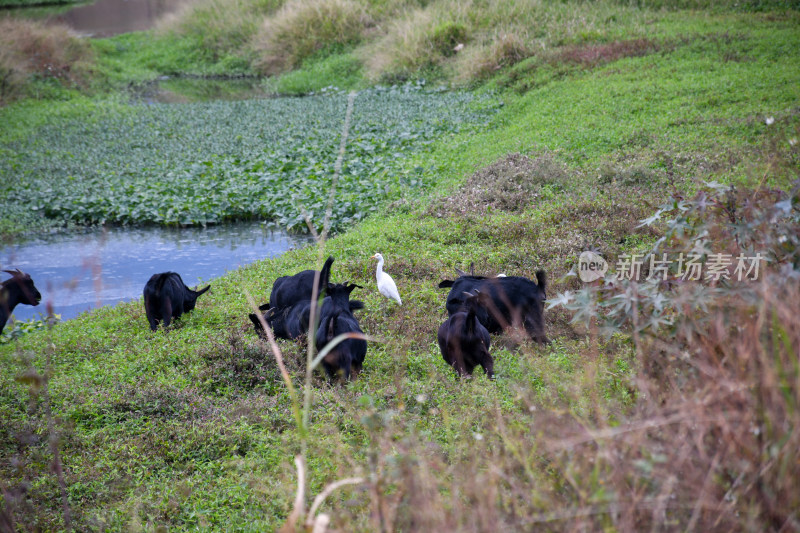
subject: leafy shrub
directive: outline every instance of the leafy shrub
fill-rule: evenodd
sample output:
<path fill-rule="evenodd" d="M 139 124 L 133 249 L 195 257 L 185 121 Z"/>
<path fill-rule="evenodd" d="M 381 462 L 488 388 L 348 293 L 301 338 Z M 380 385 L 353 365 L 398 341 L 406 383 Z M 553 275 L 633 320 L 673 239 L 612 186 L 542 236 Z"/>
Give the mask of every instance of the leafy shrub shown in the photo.
<path fill-rule="evenodd" d="M 467 29 L 465 25 L 459 22 L 447 20 L 432 28 L 429 39 L 435 53 L 448 57 L 456 54 L 455 47 L 459 44 L 463 44 L 467 37 Z"/>
<path fill-rule="evenodd" d="M 60 322 L 61 314 L 56 314 L 51 317 L 48 317 L 40 313 L 38 318 L 25 321 L 19 321 L 15 320 L 7 324 L 0 336 L 0 344 L 6 344 L 11 342 L 30 332 L 46 329 Z"/>
<path fill-rule="evenodd" d="M 751 257 L 760 252 L 765 258 L 757 280 L 739 280 L 732 265 L 718 281 L 684 281 L 671 270 L 665 280 L 640 283 L 610 279 L 555 299 L 550 306 L 563 304 L 593 330 L 609 334 L 631 330 L 641 368 L 638 384 L 640 400 L 635 416 L 621 429 L 595 429 L 577 428 L 565 431 L 548 458 L 551 467 L 573 477 L 599 471 L 607 472 L 606 491 L 586 501 L 574 502 L 572 509 L 588 503 L 604 510 L 632 496 L 652 500 L 663 517 L 703 529 L 726 527 L 753 529 L 778 528 L 795 520 L 799 501 L 800 464 L 795 460 L 800 438 L 800 370 L 796 364 L 800 330 L 795 319 L 800 310 L 800 180 L 791 192 L 739 190 L 714 184 L 691 199 L 676 197 L 642 223 L 647 226 L 667 217 L 665 234 L 652 251 L 653 257 L 690 249 L 709 262 L 716 248 L 735 257 L 739 252 Z M 620 529 L 647 527 L 659 515 L 631 506 L 621 506 L 622 512 L 610 517 Z M 670 493 L 669 501 L 659 499 L 659 494 Z"/>
<path fill-rule="evenodd" d="M 642 283 L 623 278 L 622 273 L 607 275 L 599 285 L 586 287 L 574 293 L 564 293 L 550 303 L 551 307 L 562 304 L 576 312 L 575 319 L 588 323 L 597 321 L 601 331 L 613 333 L 624 327 L 633 327 L 635 334 L 655 334 L 666 327 L 671 334 L 691 339 L 696 327 L 703 324 L 706 313 L 700 311 L 710 306 L 723 306 L 732 295 L 750 302 L 758 302 L 759 296 L 755 284 L 745 279 L 736 270 L 739 266 L 738 257 L 755 257 L 759 253 L 773 273 L 783 272 L 787 279 L 800 277 L 800 205 L 800 184 L 787 194 L 780 191 L 739 191 L 733 188 L 712 183 L 715 188 L 700 191 L 694 199 L 688 200 L 678 196 L 661 206 L 653 216 L 643 221 L 641 225 L 649 226 L 668 216 L 667 230 L 648 255 L 642 257 L 642 276 L 648 276 Z M 685 254 L 687 265 L 689 253 L 696 255 L 699 263 L 705 267 L 718 254 L 730 255 L 730 266 L 719 276 L 704 274 L 697 280 L 692 280 L 676 270 L 683 266 L 676 261 L 669 262 L 669 271 L 653 270 L 658 261 L 675 257 Z M 758 271 L 763 274 L 766 266 L 761 264 Z M 743 262 L 744 267 L 750 268 L 750 262 Z"/>

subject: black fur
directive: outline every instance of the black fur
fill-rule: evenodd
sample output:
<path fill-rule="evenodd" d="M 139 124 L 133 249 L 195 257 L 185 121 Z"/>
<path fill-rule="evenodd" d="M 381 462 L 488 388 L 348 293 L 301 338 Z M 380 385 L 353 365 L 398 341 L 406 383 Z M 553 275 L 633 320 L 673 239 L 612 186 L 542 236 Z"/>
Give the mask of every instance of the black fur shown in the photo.
<path fill-rule="evenodd" d="M 143 292 L 145 309 L 151 330 L 156 331 L 158 327 L 159 322 L 163 320 L 164 327 L 168 327 L 172 319 L 177 319 L 184 313 L 191 311 L 195 308 L 197 298 L 211 288 L 209 285 L 199 291 L 188 288 L 183 282 L 179 274 L 172 272 L 164 272 L 152 276 L 145 285 Z"/>
<path fill-rule="evenodd" d="M 483 368 L 485 373 L 489 378 L 493 378 L 493 359 L 489 353 L 490 341 L 489 331 L 481 324 L 476 315 L 476 311 L 480 308 L 479 294 L 466 296 L 462 308 L 447 319 L 439 328 L 437 338 L 441 353 L 445 361 L 455 369 L 459 376 L 472 375 L 474 368 L 479 365 Z"/>
<path fill-rule="evenodd" d="M 545 334 L 543 314 L 546 297 L 546 276 L 544 271 L 540 270 L 536 272 L 537 283 L 523 277 L 497 277 L 487 278 L 479 276 L 466 275 L 453 280 L 444 280 L 439 284 L 439 288 L 451 288 L 447 298 L 446 308 L 450 317 L 462 310 L 468 294 L 480 292 L 480 305 L 475 311 L 476 316 L 482 325 L 491 333 L 498 333 L 511 326 L 523 326 L 533 340 L 544 343 L 549 342 Z"/>
<path fill-rule="evenodd" d="M 345 333 L 352 333 L 363 334 L 358 322 L 352 311 L 357 308 L 363 308 L 363 302 L 349 300 L 350 293 L 359 285 L 345 283 L 343 284 L 327 284 L 326 289 L 328 304 L 323 306 L 319 326 L 317 330 L 315 339 L 317 350 L 321 351 L 329 342 L 339 335 Z M 350 380 L 352 371 L 357 375 L 361 371 L 367 350 L 367 342 L 362 339 L 346 339 L 338 344 L 322 361 L 323 367 L 331 380 L 341 369 L 346 380 Z"/>
<path fill-rule="evenodd" d="M 35 306 L 39 304 L 42 298 L 39 290 L 35 287 L 34 283 L 29 274 L 23 272 L 18 269 L 14 271 L 8 270 L 3 271 L 13 276 L 0 284 L 0 332 L 1 334 L 7 321 L 14 309 L 19 304 L 23 304 Z"/>

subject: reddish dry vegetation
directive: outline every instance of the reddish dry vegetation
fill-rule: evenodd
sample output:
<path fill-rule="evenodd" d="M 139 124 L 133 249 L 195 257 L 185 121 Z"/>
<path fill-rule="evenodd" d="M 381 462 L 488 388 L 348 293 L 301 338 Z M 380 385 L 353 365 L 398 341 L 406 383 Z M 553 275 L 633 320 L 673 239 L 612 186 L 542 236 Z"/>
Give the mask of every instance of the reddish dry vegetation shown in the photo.
<path fill-rule="evenodd" d="M 633 39 L 635 40 L 618 41 L 606 44 L 570 47 L 560 50 L 554 57 L 552 62 L 566 62 L 577 63 L 587 67 L 591 67 L 627 57 L 637 57 L 646 55 L 660 50 L 662 45 L 647 39 Z"/>
<path fill-rule="evenodd" d="M 423 438 L 409 437 L 407 429 L 386 425 L 373 434 L 376 457 L 371 488 L 373 529 L 377 531 L 406 530 L 496 531 L 501 530 L 614 531 L 673 530 L 698 531 L 800 531 L 800 320 L 800 297 L 794 245 L 800 238 L 795 216 L 778 223 L 770 214 L 776 208 L 798 210 L 796 191 L 786 205 L 782 191 L 737 191 L 706 204 L 712 244 L 738 254 L 749 249 L 768 250 L 775 263 L 756 281 L 737 282 L 708 295 L 704 306 L 687 308 L 674 328 L 629 337 L 635 349 L 637 369 L 629 389 L 636 399 L 630 410 L 614 413 L 598 385 L 608 375 L 608 346 L 590 328 L 584 353 L 586 376 L 552 408 L 529 400 L 536 394 L 523 383 L 516 383 L 518 406 L 504 413 L 499 409 L 489 414 L 484 433 L 466 446 L 457 460 Z M 591 399 L 589 412 L 575 412 L 576 398 L 588 394 Z M 523 346 L 518 356 L 536 358 L 542 355 Z"/>

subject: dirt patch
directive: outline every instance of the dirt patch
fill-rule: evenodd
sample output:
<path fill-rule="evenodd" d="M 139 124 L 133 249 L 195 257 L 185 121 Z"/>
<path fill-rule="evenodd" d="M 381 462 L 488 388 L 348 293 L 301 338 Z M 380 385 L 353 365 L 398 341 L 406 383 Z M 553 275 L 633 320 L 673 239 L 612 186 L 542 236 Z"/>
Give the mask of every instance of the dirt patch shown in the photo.
<path fill-rule="evenodd" d="M 428 211 L 431 215 L 439 217 L 472 213 L 485 213 L 491 210 L 498 210 L 515 212 L 522 211 L 538 198 L 543 188 L 547 186 L 556 189 L 561 189 L 569 176 L 566 166 L 559 162 L 549 153 L 533 158 L 517 153 L 512 153 L 489 166 L 474 173 L 457 193 L 449 197 L 443 198 L 432 204 Z"/>

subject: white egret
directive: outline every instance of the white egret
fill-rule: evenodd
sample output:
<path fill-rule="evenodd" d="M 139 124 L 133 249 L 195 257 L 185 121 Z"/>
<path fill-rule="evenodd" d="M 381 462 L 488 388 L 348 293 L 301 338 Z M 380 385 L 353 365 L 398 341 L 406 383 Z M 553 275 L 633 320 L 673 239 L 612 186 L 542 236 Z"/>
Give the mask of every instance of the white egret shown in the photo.
<path fill-rule="evenodd" d="M 377 283 L 379 291 L 385 297 L 396 301 L 398 304 L 403 305 L 395 283 L 391 276 L 383 271 L 384 259 L 380 253 L 377 253 L 370 258 L 379 260 L 378 261 L 376 273 Z"/>

